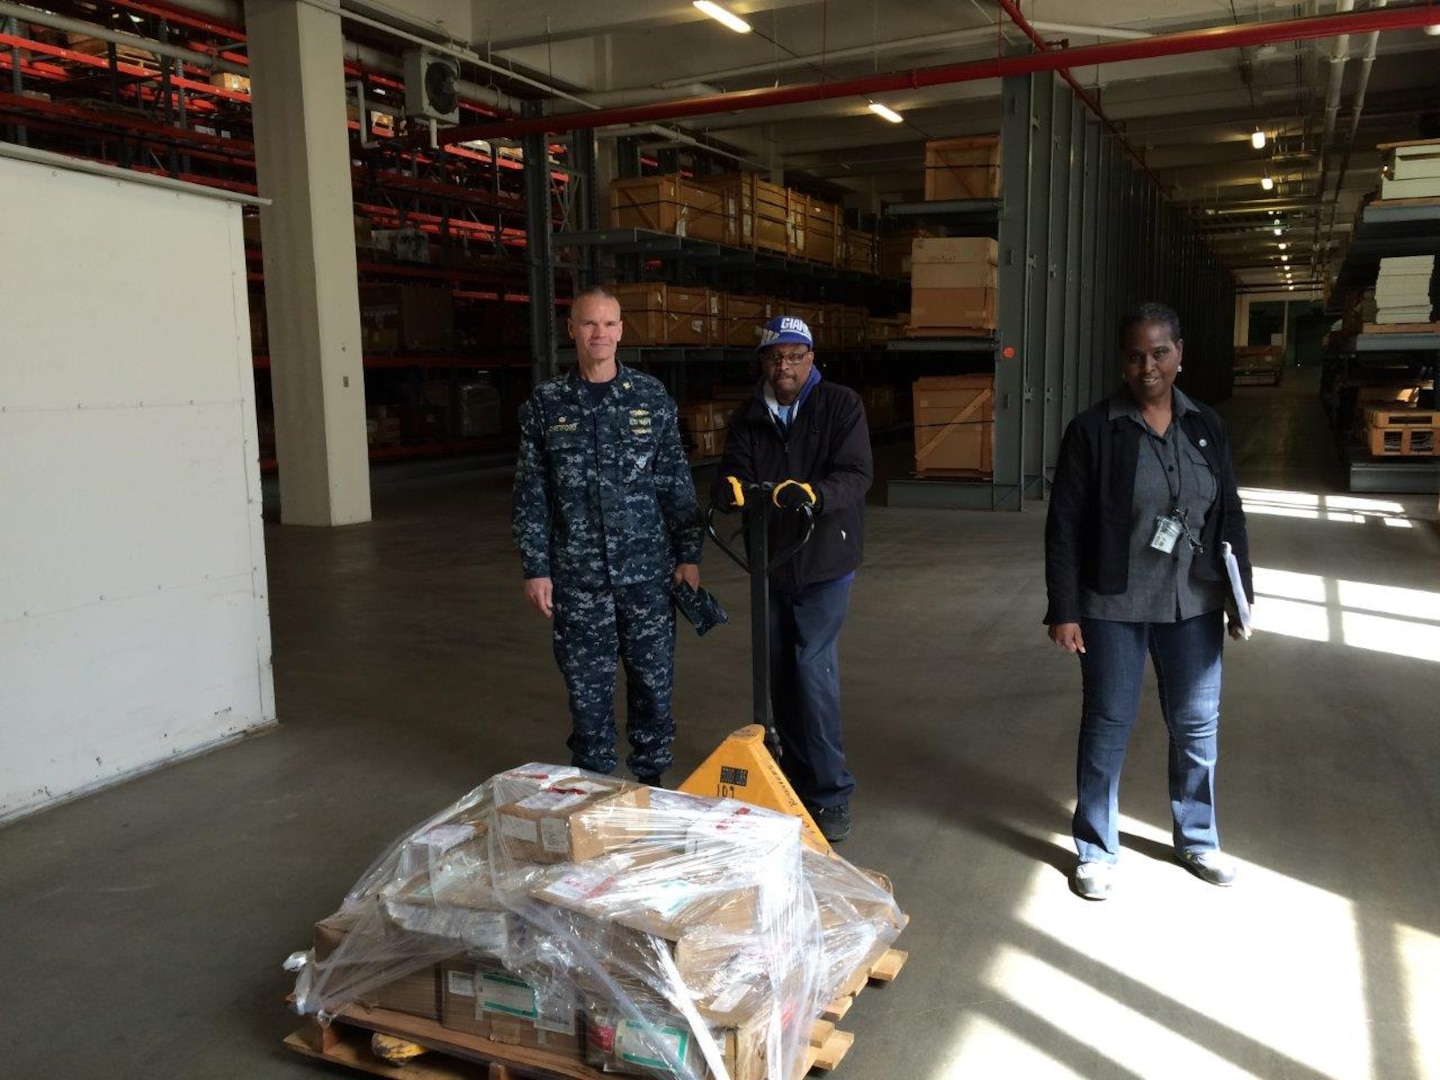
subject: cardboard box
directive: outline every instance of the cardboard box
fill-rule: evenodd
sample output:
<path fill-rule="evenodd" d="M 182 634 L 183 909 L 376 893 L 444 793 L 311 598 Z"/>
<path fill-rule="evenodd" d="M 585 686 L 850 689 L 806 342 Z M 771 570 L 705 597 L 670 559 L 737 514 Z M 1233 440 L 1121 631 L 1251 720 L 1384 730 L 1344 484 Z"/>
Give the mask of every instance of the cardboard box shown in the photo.
<path fill-rule="evenodd" d="M 430 264 L 430 240 L 427 234 L 420 229 L 374 229 L 371 234 L 371 243 L 375 250 L 391 257 L 394 261 Z"/>
<path fill-rule="evenodd" d="M 550 1050 L 578 1057 L 582 1050 L 582 1027 L 576 1000 L 559 996 L 548 999 L 499 965 L 461 957 L 440 964 L 441 1025 L 447 1029 L 511 1045 Z"/>
<path fill-rule="evenodd" d="M 999 198 L 999 184 L 1000 144 L 998 135 L 983 136 L 930 141 L 925 144 L 925 201 L 942 201 Z"/>
<path fill-rule="evenodd" d="M 584 779 L 560 783 L 496 808 L 496 823 L 506 848 L 515 859 L 539 863 L 582 862 L 633 842 L 643 831 L 649 805 L 649 788 L 639 784 Z"/>
<path fill-rule="evenodd" d="M 393 406 L 372 406 L 367 409 L 367 441 L 370 446 L 383 446 L 399 444 L 402 437 L 401 425 L 397 407 Z"/>
<path fill-rule="evenodd" d="M 917 475 L 945 475 L 988 476 L 993 473 L 993 417 L 994 401 L 993 374 L 928 377 L 917 379 L 913 387 L 915 446 L 915 466 Z"/>
<path fill-rule="evenodd" d="M 439 966 L 432 964 L 420 970 L 386 983 L 363 995 L 360 1003 L 407 1014 L 436 1020 L 440 1018 Z M 314 929 L 312 945 L 316 963 L 328 960 L 342 945 L 356 925 L 353 917 L 338 913 L 316 923 Z"/>
<path fill-rule="evenodd" d="M 211 85 L 228 91 L 240 93 L 250 93 L 251 83 L 249 77 L 227 72 L 213 72 L 209 80 Z"/>
<path fill-rule="evenodd" d="M 916 328 L 994 331 L 996 323 L 996 292 L 994 288 L 972 287 L 954 288 L 912 288 L 910 325 Z"/>
<path fill-rule="evenodd" d="M 602 1070 L 665 1076 L 682 1075 L 709 1078 L 714 1075 L 708 1067 L 689 1024 L 680 1016 L 657 1009 L 651 1010 L 655 1015 L 648 1023 L 638 1023 L 597 1007 L 586 1011 L 586 1062 Z M 766 1030 L 761 1018 L 757 1015 L 736 1025 L 709 1029 L 718 1047 L 725 1070 L 733 1080 L 764 1080 L 766 1073 Z"/>
<path fill-rule="evenodd" d="M 997 282 L 998 242 L 985 238 L 917 238 L 912 241 L 910 266 L 913 289 L 987 288 L 994 290 Z"/>
<path fill-rule="evenodd" d="M 75 52 L 90 56 L 99 57 L 108 56 L 109 42 L 79 32 L 67 32 L 65 36 L 67 48 Z M 141 64 L 158 64 L 158 56 L 151 52 L 126 43 L 120 43 L 115 46 L 117 59 L 121 62 Z"/>

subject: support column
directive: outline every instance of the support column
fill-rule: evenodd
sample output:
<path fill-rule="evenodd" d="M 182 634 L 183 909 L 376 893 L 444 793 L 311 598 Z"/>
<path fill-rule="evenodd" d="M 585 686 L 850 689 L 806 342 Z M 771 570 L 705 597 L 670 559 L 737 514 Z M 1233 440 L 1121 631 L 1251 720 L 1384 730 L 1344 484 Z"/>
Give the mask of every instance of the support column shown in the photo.
<path fill-rule="evenodd" d="M 523 136 L 527 234 L 527 263 L 529 286 L 533 378 L 536 386 L 558 373 L 555 267 L 553 251 L 553 227 L 547 142 L 542 132 Z M 539 103 L 534 103 L 525 111 L 539 115 Z"/>
<path fill-rule="evenodd" d="M 298 0 L 245 0 L 259 193 L 274 201 L 261 214 L 282 523 L 329 526 L 368 521 L 371 514 L 363 371 L 340 17 Z"/>

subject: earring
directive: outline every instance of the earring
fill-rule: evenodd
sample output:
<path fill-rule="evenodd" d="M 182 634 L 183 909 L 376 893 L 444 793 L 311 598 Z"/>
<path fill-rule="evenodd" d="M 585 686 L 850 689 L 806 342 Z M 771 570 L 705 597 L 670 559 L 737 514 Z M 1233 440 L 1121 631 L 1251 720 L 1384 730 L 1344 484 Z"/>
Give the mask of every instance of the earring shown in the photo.
<path fill-rule="evenodd" d="M 1178 365 L 1177 368 L 1177 373 L 1183 371 L 1183 365 Z"/>

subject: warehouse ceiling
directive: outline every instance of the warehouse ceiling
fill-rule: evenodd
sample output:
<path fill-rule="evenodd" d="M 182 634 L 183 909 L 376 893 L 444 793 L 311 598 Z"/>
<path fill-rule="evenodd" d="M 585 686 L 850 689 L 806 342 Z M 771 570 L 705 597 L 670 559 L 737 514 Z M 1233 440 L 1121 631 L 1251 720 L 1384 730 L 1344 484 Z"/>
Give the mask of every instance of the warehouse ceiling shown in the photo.
<path fill-rule="evenodd" d="M 1285 280 L 1272 221 L 1278 213 L 1286 225 L 1291 265 L 1323 264 L 1342 246 L 1360 200 L 1377 185 L 1380 143 L 1418 137 L 1416 114 L 1436 107 L 1440 37 L 1408 29 L 1380 33 L 1365 81 L 1368 34 L 1081 67 L 1071 71 L 1175 200 L 1190 209 L 1245 287 L 1282 286 Z M 750 33 L 734 33 L 684 0 L 639 0 L 607 5 L 580 0 L 546 0 L 528 5 L 410 0 L 405 10 L 418 19 L 442 23 L 455 38 L 468 29 L 474 50 L 567 92 L 549 105 L 554 113 L 654 103 L 756 88 L 843 81 L 1031 51 L 1031 42 L 994 0 L 820 0 L 753 0 L 725 5 L 752 25 Z M 765 168 L 807 173 L 843 189 L 847 204 L 865 209 L 923 197 L 923 145 L 925 140 L 996 131 L 999 123 L 999 81 L 990 79 L 878 95 L 905 118 L 898 126 L 873 115 L 862 96 L 666 121 L 667 126 L 721 142 Z M 1384 5 L 1325 0 L 1296 4 L 1210 0 L 1029 0 L 1020 10 L 1051 48 L 1074 48 L 1196 29 L 1292 19 Z M 1268 135 L 1264 150 L 1251 147 L 1257 127 Z"/>

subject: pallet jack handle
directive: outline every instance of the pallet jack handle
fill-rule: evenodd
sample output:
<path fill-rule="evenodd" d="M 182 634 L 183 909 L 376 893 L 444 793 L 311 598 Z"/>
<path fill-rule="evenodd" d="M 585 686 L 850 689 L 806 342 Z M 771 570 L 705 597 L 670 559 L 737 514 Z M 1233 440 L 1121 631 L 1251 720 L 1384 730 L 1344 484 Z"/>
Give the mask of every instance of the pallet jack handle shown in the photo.
<path fill-rule="evenodd" d="M 737 551 L 716 528 L 715 518 L 718 508 L 712 505 L 707 514 L 707 532 L 721 550 L 749 575 L 751 596 L 752 690 L 753 723 L 764 727 L 766 745 L 774 759 L 779 762 L 782 752 L 774 719 L 770 662 L 770 607 L 768 581 L 770 571 L 792 558 L 810 541 L 815 528 L 814 513 L 809 506 L 799 509 L 805 518 L 805 528 L 799 540 L 773 556 L 770 552 L 768 526 L 771 514 L 797 512 L 774 507 L 771 497 L 775 484 L 768 482 L 740 484 L 744 494 L 743 507 L 745 552 Z M 731 539 L 741 534 L 731 533 Z"/>

